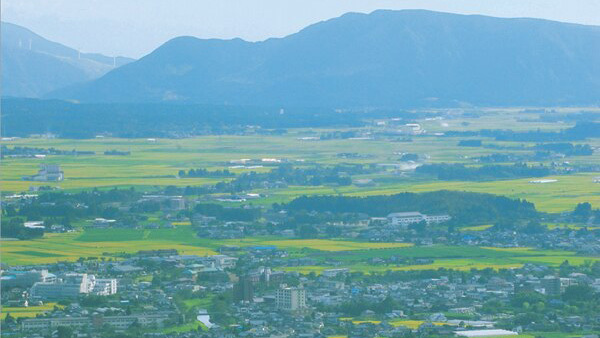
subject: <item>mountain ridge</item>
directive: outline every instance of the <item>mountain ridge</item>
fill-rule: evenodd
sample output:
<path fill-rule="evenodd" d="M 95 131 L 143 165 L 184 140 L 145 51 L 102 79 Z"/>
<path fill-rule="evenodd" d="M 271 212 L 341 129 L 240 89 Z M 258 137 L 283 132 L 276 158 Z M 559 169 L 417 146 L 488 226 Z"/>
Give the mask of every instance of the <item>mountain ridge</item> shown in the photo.
<path fill-rule="evenodd" d="M 497 18 L 478 15 L 462 15 L 420 10 L 378 10 L 369 14 L 351 13 L 310 25 L 291 35 L 254 42 L 237 39 L 226 40 L 179 37 L 169 40 L 140 60 L 110 72 L 95 81 L 54 92 L 48 97 L 79 100 L 83 102 L 183 102 L 217 104 L 285 105 L 308 105 L 346 107 L 391 107 L 445 105 L 553 105 L 598 104 L 600 95 L 600 67 L 595 56 L 600 54 L 600 27 L 526 18 Z"/>
<path fill-rule="evenodd" d="M 99 77 L 114 68 L 131 62 L 133 59 L 122 57 L 111 57 L 96 53 L 81 53 L 77 50 L 56 42 L 48 40 L 26 28 L 12 23 L 1 22 L 2 42 L 2 96 L 29 97 L 40 97 L 49 92 L 75 83 L 87 81 Z"/>

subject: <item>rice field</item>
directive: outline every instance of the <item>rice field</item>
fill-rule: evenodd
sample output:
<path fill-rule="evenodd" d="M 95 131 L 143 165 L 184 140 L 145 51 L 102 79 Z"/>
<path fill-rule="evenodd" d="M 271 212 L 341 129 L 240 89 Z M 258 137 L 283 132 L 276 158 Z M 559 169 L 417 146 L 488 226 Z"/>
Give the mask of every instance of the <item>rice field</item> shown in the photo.
<path fill-rule="evenodd" d="M 47 234 L 41 239 L 18 241 L 3 241 L 0 250 L 3 263 L 10 265 L 46 264 L 64 261 L 75 261 L 81 258 L 119 259 L 123 254 L 134 253 L 141 250 L 176 249 L 180 254 L 204 256 L 217 254 L 217 248 L 224 245 L 234 245 L 242 247 L 263 246 L 274 246 L 288 251 L 299 257 L 307 256 L 323 263 L 332 259 L 341 262 L 352 271 L 371 273 L 390 271 L 428 270 L 441 268 L 461 270 L 480 269 L 506 269 L 519 267 L 526 263 L 536 263 L 556 266 L 567 260 L 571 264 L 578 265 L 600 260 L 596 257 L 585 257 L 577 256 L 572 252 L 557 250 L 535 250 L 531 248 L 505 248 L 437 245 L 429 246 L 415 246 L 410 243 L 381 243 L 346 240 L 304 239 L 285 239 L 274 237 L 252 237 L 241 239 L 215 240 L 197 237 L 190 225 L 182 224 L 172 228 L 150 229 L 88 229 L 76 232 L 61 234 Z M 378 265 L 366 263 L 371 258 L 388 258 L 393 256 L 411 259 L 430 259 L 428 263 L 408 265 Z M 284 270 L 306 273 L 320 273 L 324 270 L 333 267 L 320 264 L 315 266 L 288 267 Z"/>
<path fill-rule="evenodd" d="M 63 261 L 75 261 L 80 258 L 95 257 L 108 259 L 117 258 L 120 254 L 133 253 L 142 250 L 175 249 L 181 254 L 204 256 L 217 254 L 216 249 L 223 245 L 238 245 L 243 247 L 273 245 L 283 249 L 299 249 L 306 248 L 328 252 L 341 251 L 351 251 L 388 248 L 401 248 L 413 245 L 407 243 L 372 243 L 337 240 L 291 240 L 277 239 L 273 237 L 263 238 L 251 238 L 236 240 L 213 240 L 198 238 L 190 225 L 181 225 L 173 229 L 168 228 L 147 230 L 141 229 L 88 229 L 76 232 L 63 234 L 47 234 L 41 239 L 18 241 L 3 241 L 0 250 L 2 257 L 2 262 L 11 265 L 45 264 Z"/>
<path fill-rule="evenodd" d="M 212 170 L 229 168 L 229 161 L 244 158 L 276 158 L 289 159 L 299 165 L 349 163 L 375 164 L 397 162 L 399 153 L 408 152 L 426 155 L 429 162 L 469 163 L 470 158 L 490 154 L 500 150 L 477 147 L 456 147 L 460 138 L 444 138 L 429 136 L 414 138 L 412 142 L 392 142 L 385 140 L 352 140 L 300 141 L 298 137 L 323 132 L 316 130 L 292 130 L 285 136 L 207 136 L 184 139 L 157 139 L 154 143 L 144 139 L 113 139 L 109 138 L 85 140 L 46 139 L 21 139 L 2 141 L 2 145 L 53 148 L 64 150 L 95 151 L 97 155 L 75 156 L 48 156 L 44 159 L 24 158 L 5 158 L 0 165 L 0 189 L 5 192 L 16 192 L 25 191 L 31 186 L 48 185 L 68 189 L 79 189 L 97 187 L 132 186 L 148 187 L 173 185 L 178 186 L 196 186 L 210 184 L 225 180 L 221 178 L 176 178 L 178 171 L 193 168 L 205 168 Z M 600 186 L 591 183 L 599 173 L 587 173 L 547 177 L 558 181 L 545 184 L 531 184 L 528 179 L 482 182 L 441 181 L 408 179 L 395 176 L 391 172 L 374 176 L 377 182 L 374 186 L 364 187 L 351 186 L 341 187 L 316 186 L 257 191 L 269 196 L 255 203 L 285 202 L 303 194 L 339 194 L 360 196 L 397 193 L 407 191 L 418 192 L 444 189 L 483 192 L 503 195 L 513 198 L 523 198 L 535 203 L 539 210 L 553 212 L 572 210 L 577 203 L 589 201 L 595 207 L 600 207 Z M 21 180 L 23 176 L 34 174 L 42 162 L 60 164 L 65 173 L 65 180 L 61 182 L 30 182 Z M 349 149 L 366 157 L 360 158 L 340 159 L 336 155 Z M 102 152 L 114 149 L 131 152 L 130 156 L 105 156 Z M 229 169 L 240 174 L 244 169 Z M 592 161 L 590 155 L 584 160 Z M 253 169 L 264 171 L 270 168 Z M 510 150 L 518 153 L 522 150 Z"/>
<path fill-rule="evenodd" d="M 349 260 L 340 266 L 328 266 L 324 264 L 306 266 L 284 267 L 283 271 L 294 271 L 304 274 L 314 273 L 319 274 L 328 269 L 343 267 L 349 268 L 351 272 L 360 272 L 368 274 L 375 273 L 383 273 L 387 271 L 415 271 L 424 270 L 451 269 L 461 271 L 468 271 L 472 269 L 492 269 L 496 270 L 518 268 L 527 263 L 533 263 L 551 266 L 558 266 L 566 261 L 573 265 L 589 264 L 595 261 L 600 261 L 600 257 L 587 257 L 577 256 L 572 252 L 556 250 L 534 250 L 530 248 L 497 248 L 487 247 L 483 248 L 471 247 L 455 247 L 434 246 L 430 247 L 409 247 L 404 249 L 368 250 L 356 252 L 353 260 Z M 390 251 L 397 257 L 428 258 L 432 261 L 428 263 L 407 265 L 403 264 L 369 264 L 364 261 L 371 255 L 385 257 L 390 255 Z M 325 257 L 339 260 L 339 254 L 333 254 Z"/>
<path fill-rule="evenodd" d="M 362 242 L 339 240 L 313 239 L 273 240 L 250 238 L 252 239 L 230 240 L 226 241 L 228 244 L 244 246 L 275 246 L 282 249 L 308 249 L 331 252 L 376 249 L 401 248 L 413 246 L 411 243 L 380 243 Z"/>
<path fill-rule="evenodd" d="M 426 321 L 421 320 L 399 319 L 387 321 L 389 324 L 395 327 L 403 326 L 413 330 L 415 330 Z M 379 320 L 355 319 L 356 318 L 341 317 L 339 321 L 350 321 L 356 325 L 366 323 L 375 324 L 379 324 L 383 321 Z M 448 325 L 447 323 L 441 322 L 431 322 L 432 324 L 440 326 L 444 325 Z"/>
<path fill-rule="evenodd" d="M 81 258 L 94 257 L 108 259 L 116 258 L 119 254 L 134 253 L 143 250 L 176 249 L 182 254 L 204 256 L 217 254 L 212 248 L 196 245 L 180 239 L 187 233 L 174 231 L 172 236 L 161 236 L 165 231 L 156 231 L 153 235 L 152 231 L 138 231 L 139 235 L 135 234 L 136 230 L 120 229 L 101 229 L 105 231 L 78 232 L 63 234 L 47 234 L 41 239 L 18 241 L 3 241 L 1 246 L 2 262 L 9 265 L 23 265 L 56 263 L 62 261 L 75 261 Z M 160 230 L 173 230 L 171 229 L 156 229 Z M 125 238 L 120 234 L 126 234 Z M 31 252 L 36 252 L 32 256 Z"/>
<path fill-rule="evenodd" d="M 62 306 L 55 303 L 51 302 L 43 305 L 38 306 L 20 307 L 0 307 L 0 319 L 3 320 L 6 318 L 7 314 L 9 314 L 14 318 L 35 318 L 37 315 L 52 311 L 55 307 L 62 308 Z"/>

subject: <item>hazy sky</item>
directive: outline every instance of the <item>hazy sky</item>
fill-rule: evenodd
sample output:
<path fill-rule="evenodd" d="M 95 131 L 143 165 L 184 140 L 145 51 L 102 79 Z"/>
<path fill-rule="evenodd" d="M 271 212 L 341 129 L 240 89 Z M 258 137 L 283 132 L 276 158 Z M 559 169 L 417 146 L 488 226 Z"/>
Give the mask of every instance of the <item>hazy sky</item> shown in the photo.
<path fill-rule="evenodd" d="M 190 35 L 202 38 L 229 38 L 238 37 L 253 41 L 291 34 L 310 24 L 342 15 L 347 12 L 370 12 L 376 9 L 399 9 L 418 8 L 449 12 L 471 14 L 481 14 L 504 17 L 532 17 L 586 24 L 600 25 L 600 0 L 373 0 L 199 0 L 1 0 L 2 20 L 22 25 L 47 38 L 87 52 L 98 52 L 110 55 L 121 55 L 133 57 L 141 57 L 171 38 L 182 35 Z"/>

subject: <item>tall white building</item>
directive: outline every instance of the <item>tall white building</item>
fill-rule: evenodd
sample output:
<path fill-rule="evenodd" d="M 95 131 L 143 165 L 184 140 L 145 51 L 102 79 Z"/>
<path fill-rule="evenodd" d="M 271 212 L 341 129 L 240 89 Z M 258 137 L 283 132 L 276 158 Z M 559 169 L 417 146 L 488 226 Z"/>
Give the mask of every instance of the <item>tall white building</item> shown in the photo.
<path fill-rule="evenodd" d="M 292 311 L 300 310 L 306 308 L 306 294 L 304 288 L 290 287 L 283 287 L 276 291 L 276 308 L 285 310 Z"/>
<path fill-rule="evenodd" d="M 38 282 L 33 285 L 31 289 L 31 294 L 32 298 L 47 299 L 76 298 L 81 294 L 93 294 L 105 296 L 117 293 L 117 279 L 96 279 L 94 275 L 72 273 L 65 275 L 62 279 L 52 282 Z"/>

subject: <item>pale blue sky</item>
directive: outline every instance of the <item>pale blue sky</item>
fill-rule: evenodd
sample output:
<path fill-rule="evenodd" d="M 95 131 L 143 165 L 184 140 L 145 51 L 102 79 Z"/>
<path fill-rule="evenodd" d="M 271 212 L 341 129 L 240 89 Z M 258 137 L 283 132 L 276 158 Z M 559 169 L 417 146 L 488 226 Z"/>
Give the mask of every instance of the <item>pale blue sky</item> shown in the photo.
<path fill-rule="evenodd" d="M 2 20 L 22 25 L 47 38 L 87 52 L 98 52 L 110 55 L 141 57 L 171 38 L 182 35 L 189 35 L 205 38 L 229 38 L 238 37 L 252 41 L 291 34 L 310 24 L 342 15 L 347 12 L 370 12 L 377 9 L 412 9 L 417 8 L 465 14 L 480 14 L 503 17 L 534 17 L 567 22 L 600 25 L 600 0 L 594 0 L 234 0 L 9 0 L 1 0 Z"/>

